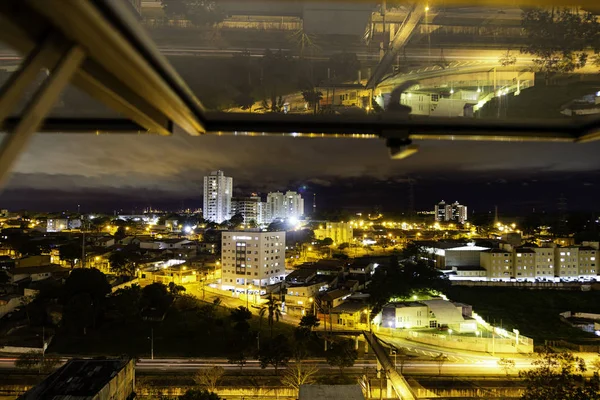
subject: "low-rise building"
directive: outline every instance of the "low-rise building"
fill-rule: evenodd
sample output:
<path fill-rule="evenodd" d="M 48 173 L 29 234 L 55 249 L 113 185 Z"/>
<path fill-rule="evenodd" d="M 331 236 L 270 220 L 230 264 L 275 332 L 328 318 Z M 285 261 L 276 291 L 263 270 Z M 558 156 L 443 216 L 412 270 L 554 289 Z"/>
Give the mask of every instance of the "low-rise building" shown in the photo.
<path fill-rule="evenodd" d="M 487 272 L 489 280 L 509 280 L 514 277 L 513 260 L 512 252 L 501 249 L 492 249 L 480 252 L 480 264 Z"/>
<path fill-rule="evenodd" d="M 332 239 L 334 243 L 338 245 L 344 243 L 351 243 L 353 238 L 353 229 L 351 223 L 341 222 L 330 222 L 324 221 L 320 222 L 318 228 L 314 229 L 314 234 L 316 239 L 321 240 L 328 238 Z"/>
<path fill-rule="evenodd" d="M 41 382 L 29 390 L 19 398 L 20 400 L 63 399 L 98 400 L 129 400 L 135 395 L 135 362 L 131 359 L 110 359 L 106 360 L 92 359 L 72 359 Z"/>
<path fill-rule="evenodd" d="M 469 316 L 472 311 L 471 307 L 460 303 L 455 303 L 441 299 L 432 299 L 428 300 L 390 303 L 383 308 L 379 322 L 383 327 L 412 329 L 419 328 L 430 328 L 447 327 L 458 332 L 475 332 L 477 329 L 477 321 Z"/>

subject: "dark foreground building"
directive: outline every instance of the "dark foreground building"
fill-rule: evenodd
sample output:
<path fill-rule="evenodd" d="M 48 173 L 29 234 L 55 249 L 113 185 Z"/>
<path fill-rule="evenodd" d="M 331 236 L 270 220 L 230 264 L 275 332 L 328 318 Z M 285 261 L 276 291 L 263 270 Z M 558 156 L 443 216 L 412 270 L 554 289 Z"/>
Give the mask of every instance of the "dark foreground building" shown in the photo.
<path fill-rule="evenodd" d="M 45 400 L 70 399 L 75 398 L 79 400 L 126 400 L 135 398 L 135 364 L 133 360 L 127 359 L 91 360 L 73 359 L 49 376 L 43 381 L 22 395 L 18 400 Z"/>

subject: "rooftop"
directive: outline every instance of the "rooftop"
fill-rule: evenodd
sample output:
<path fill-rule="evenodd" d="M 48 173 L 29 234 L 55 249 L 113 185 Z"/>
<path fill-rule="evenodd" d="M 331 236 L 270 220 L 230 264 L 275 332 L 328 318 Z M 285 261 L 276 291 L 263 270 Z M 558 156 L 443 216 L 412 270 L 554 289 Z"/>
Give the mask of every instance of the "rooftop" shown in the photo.
<path fill-rule="evenodd" d="M 365 400 L 361 387 L 358 385 L 300 385 L 298 400 L 336 400 L 340 399 L 349 400 Z"/>
<path fill-rule="evenodd" d="M 131 361 L 127 359 L 111 360 L 94 360 L 72 359 L 66 364 L 22 396 L 21 400 L 41 400 L 72 399 L 85 400 L 94 398 L 99 391 L 121 370 Z"/>

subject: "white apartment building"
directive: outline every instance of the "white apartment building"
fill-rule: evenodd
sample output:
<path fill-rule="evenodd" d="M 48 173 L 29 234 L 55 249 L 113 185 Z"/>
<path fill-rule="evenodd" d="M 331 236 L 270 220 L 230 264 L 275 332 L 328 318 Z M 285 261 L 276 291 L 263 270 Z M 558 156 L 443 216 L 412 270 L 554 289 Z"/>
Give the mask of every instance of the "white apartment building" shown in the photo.
<path fill-rule="evenodd" d="M 266 214 L 267 222 L 269 223 L 277 219 L 300 218 L 304 215 L 304 200 L 299 193 L 292 191 L 287 191 L 285 194 L 280 192 L 272 192 L 267 195 L 266 208 Z"/>
<path fill-rule="evenodd" d="M 79 219 L 60 218 L 58 219 L 48 219 L 46 225 L 46 232 L 59 232 L 65 230 L 80 229 L 82 225 L 82 221 Z"/>
<path fill-rule="evenodd" d="M 231 290 L 241 292 L 248 290 L 255 291 L 270 285 L 283 281 L 285 277 L 285 232 L 228 231 L 222 233 L 222 248 L 221 252 L 222 274 L 221 286 L 223 290 Z"/>
<path fill-rule="evenodd" d="M 233 181 L 231 177 L 226 177 L 223 171 L 212 171 L 210 175 L 204 177 L 204 196 L 203 219 L 218 223 L 222 223 L 231 217 L 231 203 L 233 188 Z"/>
<path fill-rule="evenodd" d="M 231 215 L 240 214 L 244 217 L 244 222 L 248 223 L 252 220 L 258 224 L 263 224 L 261 213 L 262 209 L 261 205 L 260 197 L 254 196 L 252 197 L 236 197 L 232 198 L 231 205 Z"/>
<path fill-rule="evenodd" d="M 451 204 L 447 204 L 443 200 L 435 206 L 434 209 L 435 216 L 435 220 L 439 222 L 443 222 L 454 221 L 462 224 L 466 222 L 468 217 L 467 212 L 467 206 L 462 205 L 457 202 Z"/>
<path fill-rule="evenodd" d="M 265 213 L 267 221 L 265 222 L 269 223 L 277 219 L 285 219 L 284 198 L 284 194 L 280 192 L 272 192 L 267 194 L 266 205 L 266 213 Z"/>

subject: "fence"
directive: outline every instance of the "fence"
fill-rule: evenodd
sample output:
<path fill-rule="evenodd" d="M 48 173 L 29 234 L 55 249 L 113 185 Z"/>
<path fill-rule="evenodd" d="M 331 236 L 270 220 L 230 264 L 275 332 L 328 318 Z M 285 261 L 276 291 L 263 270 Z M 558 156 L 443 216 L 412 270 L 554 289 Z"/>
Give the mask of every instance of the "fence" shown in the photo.
<path fill-rule="evenodd" d="M 505 337 L 496 337 L 501 335 L 498 332 L 490 337 L 474 337 L 446 334 L 439 334 L 409 330 L 378 327 L 376 333 L 404 339 L 420 343 L 433 345 L 440 347 L 458 349 L 478 352 L 495 353 L 524 353 L 528 354 L 534 351 L 533 341 L 532 339 L 519 335 L 517 344 L 517 337 L 513 334 L 514 337 L 510 337 L 509 333 L 504 330 Z"/>

